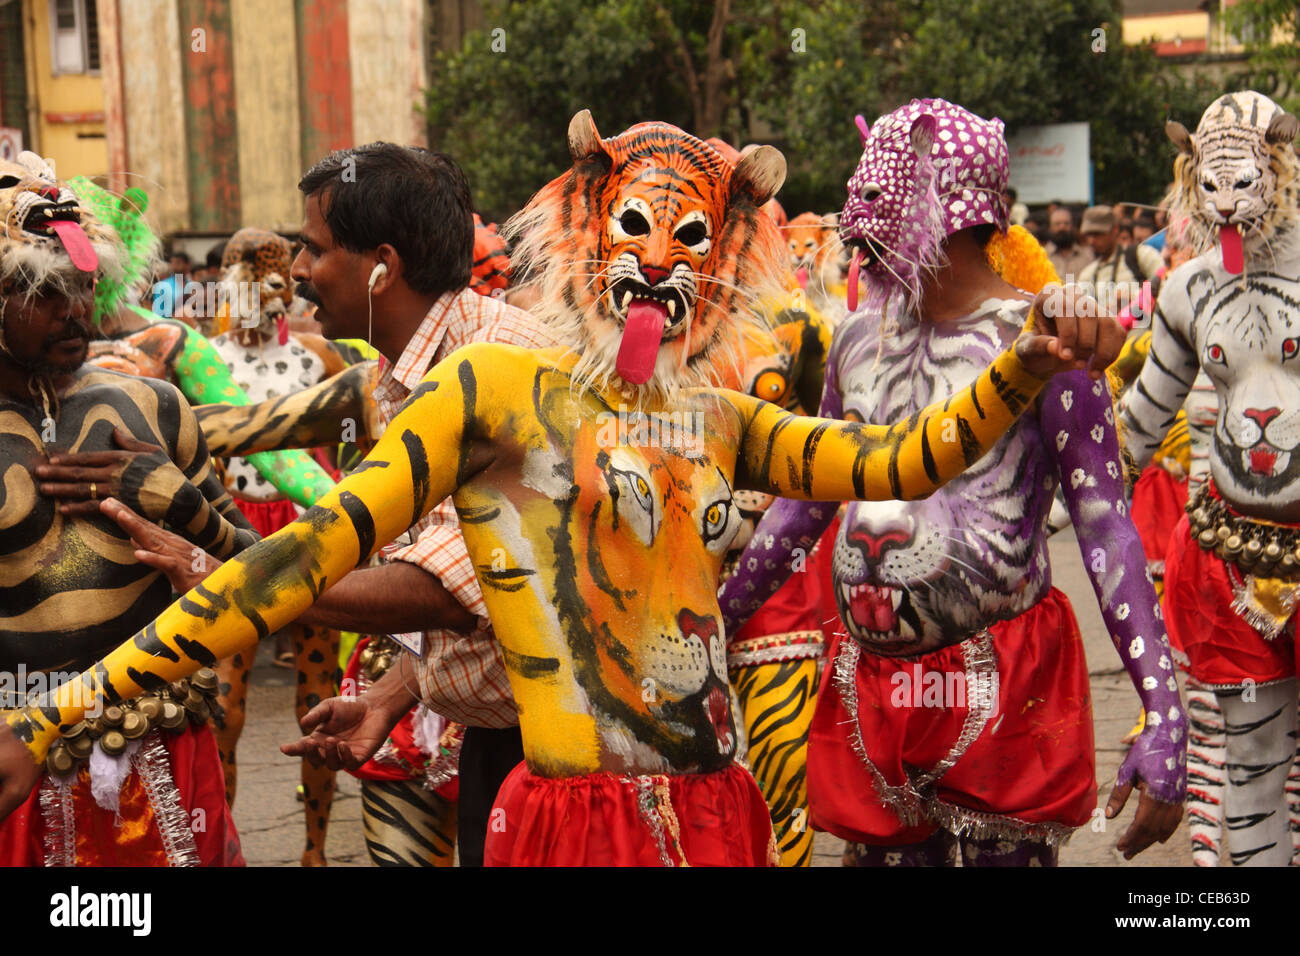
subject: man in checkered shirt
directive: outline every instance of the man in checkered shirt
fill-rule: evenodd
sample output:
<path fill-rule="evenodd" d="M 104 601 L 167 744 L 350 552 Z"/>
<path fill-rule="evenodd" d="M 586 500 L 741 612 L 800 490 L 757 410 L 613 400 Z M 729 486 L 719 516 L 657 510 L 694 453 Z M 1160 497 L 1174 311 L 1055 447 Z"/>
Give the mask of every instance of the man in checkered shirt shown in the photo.
<path fill-rule="evenodd" d="M 494 342 L 533 348 L 549 347 L 555 340 L 528 313 L 470 289 L 474 234 L 472 207 L 465 177 L 448 156 L 423 150 L 377 143 L 331 154 L 308 171 L 298 185 L 306 197 L 302 249 L 291 268 L 299 295 L 317 304 L 316 317 L 326 338 L 366 338 L 386 359 L 375 395 L 383 426 L 391 421 L 428 370 L 460 347 L 473 342 Z M 306 714 L 301 725 L 317 741 L 327 738 L 325 763 L 334 769 L 355 770 L 372 757 L 397 722 L 419 702 L 467 728 L 459 757 L 458 841 L 461 865 L 481 865 L 489 813 L 503 779 L 523 758 L 517 714 L 503 664 L 450 498 L 410 528 L 411 542 L 389 552 L 389 564 L 352 571 L 298 620 L 305 624 L 370 633 L 422 632 L 422 657 L 401 653 L 396 664 L 360 698 L 330 698 Z M 187 542 L 169 576 L 182 594 L 212 571 L 215 560 L 199 574 L 191 571 Z M 281 749 L 318 760 L 319 750 L 303 741 Z M 162 543 L 168 533 L 148 528 L 149 538 Z"/>

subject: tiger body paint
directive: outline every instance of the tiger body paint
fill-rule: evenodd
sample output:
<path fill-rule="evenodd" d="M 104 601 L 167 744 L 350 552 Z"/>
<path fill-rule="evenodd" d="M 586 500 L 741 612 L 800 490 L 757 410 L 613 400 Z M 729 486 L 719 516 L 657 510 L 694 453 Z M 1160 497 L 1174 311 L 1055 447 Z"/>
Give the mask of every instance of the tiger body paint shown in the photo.
<path fill-rule="evenodd" d="M 693 840 L 692 819 L 674 817 L 671 792 L 719 770 L 734 782 L 735 727 L 729 703 L 717 588 L 723 555 L 739 524 L 734 489 L 824 500 L 923 497 L 981 456 L 1044 385 L 1008 350 L 968 389 L 889 427 L 798 417 L 750 396 L 710 386 L 718 360 L 736 347 L 736 323 L 754 319 L 746 304 L 781 248 L 774 225 L 759 210 L 783 179 L 783 162 L 776 151 L 761 147 L 732 168 L 692 137 L 665 125 L 645 124 L 603 141 L 584 112 L 569 127 L 575 169 L 541 191 L 518 220 L 522 259 L 539 269 L 543 313 L 574 348 L 530 351 L 488 343 L 468 346 L 431 370 L 364 462 L 302 517 L 223 567 L 81 677 L 96 694 L 112 699 L 230 655 L 300 615 L 324 590 L 451 493 L 499 642 L 520 718 L 528 777 L 627 787 L 624 811 L 664 842 Z M 38 758 L 78 708 L 53 697 L 8 717 L 13 732 Z M 751 779 L 749 805 L 760 807 L 764 832 L 726 833 L 724 843 L 752 845 L 760 863 L 772 830 Z M 488 857 L 509 859 L 534 833 L 490 834 Z M 658 350 L 647 364 L 648 329 L 659 316 Z M 515 771 L 497 803 L 519 794 Z M 612 263 L 593 280 L 586 274 L 592 261 Z M 646 436 L 667 434 L 685 441 L 651 443 Z"/>
<path fill-rule="evenodd" d="M 111 272 L 122 254 L 114 237 L 37 156 L 22 154 L 14 180 L 0 177 L 0 212 L 8 226 L 0 241 L 0 488 L 0 671 L 8 676 L 80 669 L 152 619 L 173 600 L 165 575 L 135 560 L 133 543 L 115 523 L 96 512 L 64 511 L 72 502 L 114 494 L 139 515 L 170 526 L 198 547 L 227 558 L 257 540 L 221 486 L 190 407 L 179 391 L 165 382 L 122 375 L 84 365 L 93 322 L 93 281 Z M 201 727 L 165 740 L 155 732 L 143 738 L 118 787 L 92 796 L 85 764 L 68 763 L 76 778 L 46 776 L 29 813 L 0 825 L 0 858 L 15 864 L 51 864 L 57 846 L 61 864 L 120 864 L 151 842 L 170 864 L 237 862 L 239 846 L 223 800 L 205 803 L 199 780 L 219 770 L 209 731 Z M 41 472 L 53 455 L 122 451 L 121 436 L 159 448 L 120 460 L 108 486 L 86 488 L 73 473 L 54 478 Z M 92 821 L 92 832 L 110 832 L 118 809 L 129 812 L 137 824 L 120 840 L 82 839 L 73 820 Z M 213 841 L 178 832 L 175 816 L 199 808 L 210 818 Z M 166 756 L 188 750 L 194 771 L 184 781 L 173 776 Z M 19 680 L 18 702 L 5 695 L 0 707 L 17 707 L 27 692 Z M 32 332 L 49 337 L 39 351 L 32 351 Z M 45 845 L 46 859 L 31 858 L 32 845 Z M 107 742 L 100 756 L 112 761 Z"/>
<path fill-rule="evenodd" d="M 813 821 L 855 845 L 847 858 L 858 865 L 938 865 L 953 858 L 960 838 L 971 865 L 990 861 L 990 847 L 1001 841 L 1017 862 L 1054 862 L 1056 846 L 1095 809 L 1091 713 L 1077 630 L 1064 599 L 1052 590 L 1045 526 L 1058 483 L 1062 486 L 1108 627 L 1156 723 L 1127 757 L 1120 776 L 1140 773 L 1150 792 L 1171 803 L 1185 799 L 1185 722 L 1140 542 L 1128 518 L 1113 412 L 1105 384 L 1071 372 L 1058 377 L 987 455 L 957 479 L 924 500 L 849 503 L 835 539 L 831 571 L 839 629 L 813 721 L 809 776 Z M 1056 277 L 1040 248 L 1022 229 L 1009 234 L 1001 197 L 1008 159 L 1000 120 L 987 121 L 942 100 L 917 100 L 868 126 L 858 117 L 864 150 L 839 221 L 847 243 L 869 262 L 868 304 L 836 326 L 819 414 L 877 425 L 915 412 L 969 382 L 1021 332 L 1031 295 Z M 738 626 L 797 571 L 792 555 L 809 552 L 832 522 L 834 510 L 815 502 L 779 501 L 768 511 L 720 597 L 728 627 Z M 967 314 L 931 321 L 919 307 L 923 279 L 946 257 L 943 244 L 957 232 L 980 227 L 991 233 L 983 251 L 993 272 L 1011 277 Z M 998 749 L 1004 740 L 1034 740 L 1070 757 L 1058 764 Z M 926 706 L 920 682 L 935 677 L 959 692 Z M 980 164 L 953 157 L 965 141 L 981 142 Z M 939 704 L 962 717 L 953 725 L 927 718 Z M 1023 786 L 1006 785 L 1018 776 L 987 770 L 994 766 L 1024 766 Z M 1041 700 L 1053 702 L 1025 725 L 1014 722 Z M 1016 670 L 1021 655 L 1038 660 L 1041 675 Z M 941 179 L 949 194 L 941 201 L 934 188 Z"/>
<path fill-rule="evenodd" d="M 744 724 L 745 758 L 771 811 L 774 834 L 783 866 L 805 866 L 811 864 L 813 837 L 807 806 L 806 753 L 820 667 L 824 660 L 819 587 L 803 586 L 816 578 L 800 576 L 742 629 L 727 634 L 728 670 Z M 801 415 L 818 405 L 823 387 L 825 365 L 832 330 L 799 290 L 763 306 L 771 314 L 771 334 L 752 333 L 746 338 L 742 391 Z M 764 493 L 736 490 L 734 497 L 743 522 L 728 548 L 723 575 L 732 573 L 758 522 L 775 499 Z"/>
<path fill-rule="evenodd" d="M 1300 554 L 1294 553 L 1300 514 L 1300 451 L 1294 436 L 1300 416 L 1300 328 L 1295 315 L 1300 296 L 1300 160 L 1293 145 L 1300 122 L 1262 94 L 1244 91 L 1219 97 L 1205 110 L 1194 134 L 1173 122 L 1166 129 L 1177 147 L 1170 216 L 1186 219 L 1185 239 L 1198 254 L 1165 277 L 1153 316 L 1149 357 L 1125 401 L 1122 420 L 1129 447 L 1139 467 L 1151 462 L 1186 402 L 1194 445 L 1206 437 L 1210 480 L 1199 487 L 1195 469 L 1187 516 L 1174 530 L 1166 557 L 1165 600 L 1174 645 L 1199 691 L 1215 694 L 1224 734 L 1216 743 L 1204 717 L 1217 711 L 1199 700 L 1203 722 L 1196 749 L 1199 775 L 1219 766 L 1227 774 L 1221 807 L 1194 836 L 1194 853 L 1199 859 L 1205 846 L 1218 850 L 1217 819 L 1226 823 L 1223 858 L 1235 865 L 1287 865 L 1292 855 L 1286 788 L 1295 750 L 1297 687 L 1293 643 L 1295 601 L 1300 597 Z M 1218 403 L 1198 401 L 1200 374 L 1208 378 Z"/>

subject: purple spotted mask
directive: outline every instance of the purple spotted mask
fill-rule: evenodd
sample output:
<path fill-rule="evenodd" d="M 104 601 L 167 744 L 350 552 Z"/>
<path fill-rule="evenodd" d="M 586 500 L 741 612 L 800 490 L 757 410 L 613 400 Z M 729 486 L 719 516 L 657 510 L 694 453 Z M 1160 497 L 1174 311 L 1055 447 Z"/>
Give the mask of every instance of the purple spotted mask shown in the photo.
<path fill-rule="evenodd" d="M 943 99 L 920 99 L 887 114 L 868 127 L 862 116 L 855 117 L 865 150 L 848 186 L 848 198 L 840 216 L 841 237 L 854 250 L 847 293 L 851 312 L 857 308 L 857 278 L 860 267 L 867 273 L 868 307 L 883 313 L 897 295 L 909 314 L 917 308 L 923 276 L 943 264 L 943 241 L 955 231 L 987 223 L 1006 231 L 1008 213 L 1003 196 L 1008 179 L 1008 153 L 1001 119 L 985 120 Z"/>

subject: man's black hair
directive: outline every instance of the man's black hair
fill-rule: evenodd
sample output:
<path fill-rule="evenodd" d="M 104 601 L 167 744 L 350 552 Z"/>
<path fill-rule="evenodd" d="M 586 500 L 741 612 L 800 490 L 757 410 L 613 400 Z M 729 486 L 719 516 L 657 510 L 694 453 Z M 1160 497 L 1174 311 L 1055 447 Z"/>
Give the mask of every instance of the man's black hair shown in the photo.
<path fill-rule="evenodd" d="M 182 250 L 175 250 L 170 253 L 169 259 L 181 259 L 187 265 L 192 265 L 192 260 L 188 253 Z"/>
<path fill-rule="evenodd" d="M 209 248 L 206 254 L 205 259 L 206 266 L 210 269 L 220 269 L 227 242 L 223 241 Z"/>
<path fill-rule="evenodd" d="M 442 153 L 380 142 L 333 152 L 307 171 L 298 184 L 305 196 L 319 196 L 324 219 L 336 243 L 353 252 L 366 252 L 386 243 L 392 245 L 402 260 L 406 282 L 420 294 L 436 295 L 465 288 L 470 282 L 473 250 L 472 204 L 465 175 L 453 160 Z"/>

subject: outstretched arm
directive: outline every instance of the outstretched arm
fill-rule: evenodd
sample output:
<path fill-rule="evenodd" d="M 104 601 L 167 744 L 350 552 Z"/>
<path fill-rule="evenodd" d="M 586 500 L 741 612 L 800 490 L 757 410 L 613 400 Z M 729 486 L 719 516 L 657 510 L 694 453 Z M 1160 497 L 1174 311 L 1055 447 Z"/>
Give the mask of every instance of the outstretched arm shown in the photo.
<path fill-rule="evenodd" d="M 1048 454 L 1053 458 L 1080 547 L 1108 631 L 1147 714 L 1144 729 L 1122 763 L 1106 815 L 1117 815 L 1135 784 L 1143 791 L 1137 818 L 1118 846 L 1128 859 L 1157 840 L 1166 841 L 1178 824 L 1186 794 L 1187 720 L 1180 701 L 1169 645 L 1141 541 L 1127 511 L 1125 486 L 1110 394 L 1105 382 L 1091 382 L 1081 375 L 1062 375 L 1045 390 L 1039 415 Z"/>
<path fill-rule="evenodd" d="M 255 404 L 226 403 L 197 406 L 195 412 L 213 457 L 251 456 L 254 452 L 298 448 L 307 448 L 370 437 L 378 431 L 371 412 L 373 405 L 367 399 L 378 363 L 366 362 L 351 367 L 313 387 Z M 349 420 L 356 432 L 350 438 L 344 435 Z"/>
<path fill-rule="evenodd" d="M 238 651 L 299 617 L 321 594 L 385 543 L 392 540 L 490 461 L 490 452 L 474 439 L 474 363 L 484 364 L 491 346 L 469 346 L 431 371 L 361 466 L 297 520 L 229 562 L 167 609 L 158 619 L 80 676 L 84 692 L 74 696 L 66 683 L 31 707 L 5 715 L 13 734 L 39 762 L 61 730 L 81 719 L 88 704 L 97 699 L 115 702 L 166 684 Z M 13 808 L 11 746 L 0 732 L 0 818 Z"/>
<path fill-rule="evenodd" d="M 887 427 L 796 417 L 751 397 L 730 396 L 744 426 L 736 486 L 789 497 L 823 500 L 910 500 L 928 495 L 985 455 L 1054 373 L 1087 368 L 1089 378 L 1099 381 L 1122 347 L 1125 332 L 1112 317 L 1072 314 L 1069 297 L 1055 286 L 1038 293 L 1028 322 L 1013 344 L 994 361 L 969 388 L 917 412 L 904 422 Z"/>
<path fill-rule="evenodd" d="M 182 347 L 172 359 L 172 365 L 179 387 L 192 404 L 220 403 L 247 405 L 252 402 L 230 376 L 228 368 L 207 339 L 201 333 L 175 322 L 187 330 Z M 250 453 L 248 460 L 280 493 L 302 506 L 309 507 L 333 485 L 332 478 L 303 451 Z"/>
<path fill-rule="evenodd" d="M 771 596 L 781 588 L 795 570 L 796 558 L 808 555 L 832 520 L 837 510 L 835 503 L 778 498 L 770 505 L 738 559 L 734 570 L 719 592 L 719 603 L 723 616 L 725 635 L 734 636 Z M 838 419 L 842 417 L 843 404 L 838 384 L 839 363 L 842 359 L 843 349 L 835 348 L 824 366 L 824 387 L 819 413 L 821 418 Z"/>

